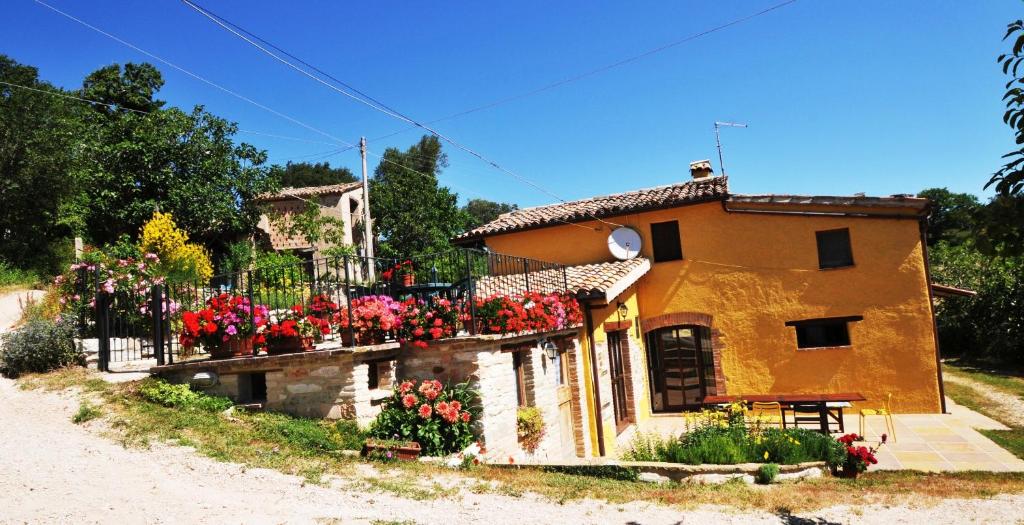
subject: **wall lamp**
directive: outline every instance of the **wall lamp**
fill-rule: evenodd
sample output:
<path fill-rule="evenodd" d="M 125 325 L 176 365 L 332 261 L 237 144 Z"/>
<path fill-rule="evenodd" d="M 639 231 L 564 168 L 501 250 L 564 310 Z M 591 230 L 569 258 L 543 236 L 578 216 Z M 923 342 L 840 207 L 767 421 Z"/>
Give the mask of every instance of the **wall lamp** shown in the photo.
<path fill-rule="evenodd" d="M 547 339 L 543 339 L 540 341 L 540 345 L 548 359 L 553 361 L 557 358 L 558 348 L 553 342 Z"/>

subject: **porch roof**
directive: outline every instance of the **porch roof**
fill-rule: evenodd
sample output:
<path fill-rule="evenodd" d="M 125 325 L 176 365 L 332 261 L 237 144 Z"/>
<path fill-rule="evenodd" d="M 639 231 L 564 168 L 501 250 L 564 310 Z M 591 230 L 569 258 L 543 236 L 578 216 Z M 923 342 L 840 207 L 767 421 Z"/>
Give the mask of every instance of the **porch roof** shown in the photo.
<path fill-rule="evenodd" d="M 475 282 L 477 296 L 485 296 L 505 290 L 514 289 L 527 290 L 527 278 L 531 284 L 530 289 L 547 292 L 555 291 L 564 288 L 583 299 L 611 301 L 650 270 L 651 262 L 642 256 L 627 260 L 571 266 L 565 266 L 564 282 L 561 268 L 557 268 L 534 271 L 527 275 L 521 273 L 482 277 Z"/>

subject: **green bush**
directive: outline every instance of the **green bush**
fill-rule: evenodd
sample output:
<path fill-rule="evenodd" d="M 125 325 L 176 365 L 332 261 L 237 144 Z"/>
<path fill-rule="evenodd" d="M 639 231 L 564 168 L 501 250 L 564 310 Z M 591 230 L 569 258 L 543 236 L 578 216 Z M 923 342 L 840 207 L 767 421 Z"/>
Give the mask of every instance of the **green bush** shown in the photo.
<path fill-rule="evenodd" d="M 75 333 L 72 324 L 65 322 L 60 323 L 45 319 L 31 319 L 25 325 L 18 329 L 0 336 L 0 374 L 9 377 L 16 377 L 25 373 L 40 373 L 75 364 L 84 365 L 84 359 L 75 346 L 73 339 Z"/>
<path fill-rule="evenodd" d="M 396 386 L 391 397 L 384 401 L 382 410 L 371 427 L 370 433 L 373 437 L 418 442 L 424 456 L 442 456 L 463 450 L 475 441 L 474 426 L 479 414 L 479 395 L 466 383 L 445 386 L 435 380 L 425 380 L 420 383 L 407 379 Z"/>
<path fill-rule="evenodd" d="M 31 286 L 39 282 L 40 278 L 35 272 L 16 268 L 11 265 L 6 261 L 0 260 L 0 287 L 19 285 Z"/>
<path fill-rule="evenodd" d="M 520 407 L 517 411 L 517 432 L 518 440 L 523 449 L 530 453 L 534 453 L 539 446 L 546 431 L 543 417 L 540 411 L 537 407 Z"/>
<path fill-rule="evenodd" d="M 780 429 L 776 428 L 760 429 L 755 431 L 745 428 L 741 420 L 737 419 L 713 424 L 704 424 L 678 437 L 663 438 L 652 434 L 639 434 L 635 436 L 629 447 L 622 455 L 623 459 L 634 461 L 657 461 L 690 464 L 720 464 L 761 463 L 794 464 L 813 461 L 824 461 L 830 466 L 838 466 L 844 461 L 846 454 L 844 446 L 830 436 L 808 429 L 796 428 Z"/>
<path fill-rule="evenodd" d="M 189 409 L 211 412 L 219 412 L 231 407 L 234 403 L 229 399 L 224 397 L 212 396 L 199 392 L 194 391 L 186 384 L 172 384 L 159 380 L 148 380 L 139 388 L 139 393 L 142 398 L 151 402 L 172 408 Z"/>
<path fill-rule="evenodd" d="M 755 481 L 760 484 L 771 484 L 779 474 L 780 470 L 779 465 L 774 463 L 768 463 L 760 466 L 757 471 L 755 477 Z"/>

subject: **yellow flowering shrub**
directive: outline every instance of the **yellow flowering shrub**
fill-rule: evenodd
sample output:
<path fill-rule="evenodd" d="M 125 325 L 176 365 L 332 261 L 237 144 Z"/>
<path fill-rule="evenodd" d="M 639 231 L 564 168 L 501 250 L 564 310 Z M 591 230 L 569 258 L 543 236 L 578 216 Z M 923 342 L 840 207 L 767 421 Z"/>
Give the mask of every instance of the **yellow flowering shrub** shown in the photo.
<path fill-rule="evenodd" d="M 153 253 L 158 255 L 160 271 L 172 278 L 206 280 L 213 276 L 213 267 L 208 252 L 203 246 L 188 242 L 188 234 L 176 225 L 171 214 L 158 212 L 141 228 L 140 247 L 144 253 Z"/>

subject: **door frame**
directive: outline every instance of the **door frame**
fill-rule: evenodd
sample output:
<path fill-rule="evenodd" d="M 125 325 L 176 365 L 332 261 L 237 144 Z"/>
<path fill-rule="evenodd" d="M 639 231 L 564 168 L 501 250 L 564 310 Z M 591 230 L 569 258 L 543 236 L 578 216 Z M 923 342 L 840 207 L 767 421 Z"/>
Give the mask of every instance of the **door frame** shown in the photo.
<path fill-rule="evenodd" d="M 704 349 L 705 341 L 710 345 L 710 329 L 705 326 L 693 324 L 683 324 L 663 327 L 651 330 L 645 334 L 645 343 L 647 349 L 651 406 L 652 413 L 670 413 L 698 409 L 702 406 L 700 402 L 693 404 L 685 404 L 670 407 L 668 401 L 668 394 L 664 372 L 662 348 L 660 334 L 666 331 L 688 329 L 692 330 L 695 350 L 695 370 L 698 383 L 699 395 L 701 399 L 706 396 L 708 387 L 705 375 L 705 371 L 708 364 L 704 362 L 706 350 L 711 352 L 711 348 Z M 662 409 L 655 409 L 655 396 L 660 393 L 662 400 Z M 682 388 L 685 379 L 681 374 L 680 379 Z"/>

